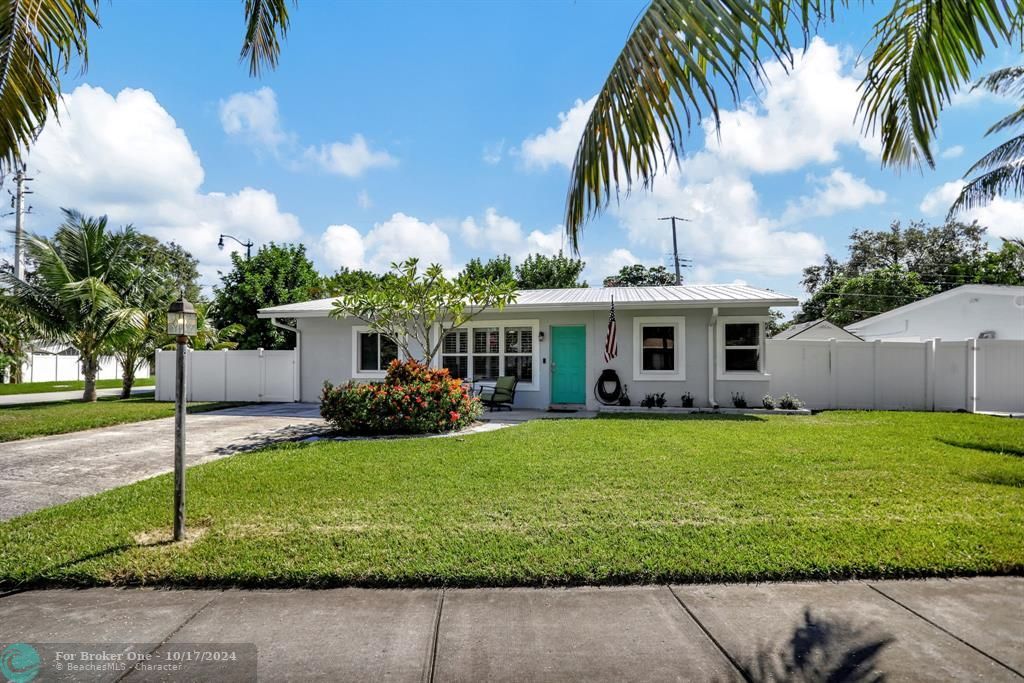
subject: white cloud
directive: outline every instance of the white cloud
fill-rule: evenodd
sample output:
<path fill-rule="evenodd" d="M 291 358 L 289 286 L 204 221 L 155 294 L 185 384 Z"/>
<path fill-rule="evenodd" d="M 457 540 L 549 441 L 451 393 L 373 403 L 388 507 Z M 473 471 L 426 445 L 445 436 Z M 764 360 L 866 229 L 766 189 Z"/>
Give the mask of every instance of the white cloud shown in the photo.
<path fill-rule="evenodd" d="M 397 164 L 397 160 L 385 151 L 377 151 L 371 150 L 364 136 L 360 134 L 355 134 L 350 143 L 335 142 L 305 149 L 304 155 L 306 159 L 315 163 L 325 171 L 349 177 L 357 177 L 363 174 L 368 169 L 380 167 L 390 167 Z"/>
<path fill-rule="evenodd" d="M 557 128 L 547 128 L 545 132 L 523 141 L 519 151 L 527 167 L 537 167 L 546 169 L 553 165 L 571 167 L 579 141 L 596 99 L 596 95 L 585 102 L 578 99 L 569 111 L 557 114 L 560 122 Z"/>
<path fill-rule="evenodd" d="M 436 223 L 428 223 L 398 211 L 383 223 L 378 223 L 365 235 L 350 225 L 331 225 L 320 238 L 319 246 L 325 260 L 332 267 L 364 268 L 378 272 L 388 271 L 392 262 L 399 262 L 411 257 L 418 257 L 423 266 L 438 262 L 449 271 L 454 268 L 449 237 Z"/>
<path fill-rule="evenodd" d="M 266 148 L 276 153 L 281 145 L 291 137 L 281 129 L 276 95 L 270 87 L 264 87 L 251 92 L 241 92 L 233 94 L 219 103 L 219 114 L 223 129 L 227 134 L 244 139 L 249 142 Z"/>
<path fill-rule="evenodd" d="M 857 209 L 867 205 L 884 203 L 886 196 L 886 192 L 870 187 L 864 179 L 855 177 L 841 168 L 835 168 L 828 176 L 822 177 L 811 176 L 809 181 L 817 187 L 812 195 L 803 197 L 789 204 L 781 219 L 785 222 L 794 222 L 817 216 L 828 216 L 841 211 Z"/>
<path fill-rule="evenodd" d="M 357 196 L 357 203 L 360 208 L 364 209 L 368 209 L 372 207 L 373 203 L 371 197 L 365 189 L 359 192 Z"/>
<path fill-rule="evenodd" d="M 60 119 L 49 119 L 32 150 L 29 163 L 35 169 L 34 200 L 41 210 L 53 213 L 57 207 L 72 207 L 91 214 L 107 214 L 114 224 L 132 223 L 141 231 L 181 244 L 201 261 L 201 272 L 208 278 L 228 263 L 230 250 L 221 253 L 216 246 L 219 233 L 229 233 L 261 243 L 271 240 L 284 241 L 298 239 L 303 234 L 297 217 L 280 210 L 274 193 L 247 187 L 233 193 L 200 191 L 205 177 L 199 157 L 192 148 L 184 132 L 148 90 L 124 89 L 115 97 L 98 87 L 83 85 L 63 97 Z"/>
<path fill-rule="evenodd" d="M 952 159 L 960 157 L 964 153 L 965 149 L 962 145 L 955 145 L 941 151 L 939 156 L 944 159 Z"/>
<path fill-rule="evenodd" d="M 673 214 L 689 217 L 691 221 L 678 223 L 680 254 L 693 259 L 704 268 L 775 275 L 791 274 L 820 259 L 825 252 L 825 241 L 814 233 L 780 230 L 779 223 L 760 216 L 757 193 L 749 179 L 725 169 L 712 177 L 693 178 L 672 166 L 654 185 L 650 192 L 632 195 L 612 210 L 627 230 L 631 244 L 645 246 L 662 253 L 670 253 L 672 238 L 669 223 L 657 220 L 661 216 Z"/>
<path fill-rule="evenodd" d="M 855 76 L 837 48 L 816 37 L 811 42 L 806 51 L 795 56 L 794 65 L 788 72 L 777 62 L 767 64 L 765 70 L 769 84 L 759 102 L 748 102 L 738 110 L 722 112 L 720 134 L 716 134 L 713 121 L 705 121 L 705 147 L 734 166 L 758 173 L 782 172 L 797 169 L 809 163 L 829 163 L 837 161 L 840 146 L 855 145 L 873 157 L 879 153 L 878 139 L 864 137 L 855 117 L 860 97 L 857 90 L 860 80 Z"/>
<path fill-rule="evenodd" d="M 465 218 L 459 225 L 459 234 L 467 245 L 485 253 L 506 254 L 512 257 L 513 262 L 521 262 L 529 253 L 557 254 L 563 247 L 563 227 L 558 225 L 549 231 L 534 230 L 524 236 L 521 224 L 510 217 L 500 215 L 494 207 L 485 210 L 484 215 L 480 220 L 472 216 Z"/>
<path fill-rule="evenodd" d="M 928 215 L 945 215 L 953 203 L 959 196 L 961 191 L 965 184 L 965 181 L 958 179 L 943 184 L 929 191 L 924 197 L 919 207 L 922 212 Z"/>
<path fill-rule="evenodd" d="M 482 160 L 489 165 L 495 165 L 501 162 L 504 153 L 505 141 L 506 140 L 502 139 L 494 143 L 484 145 L 482 153 Z"/>
<path fill-rule="evenodd" d="M 987 204 L 964 212 L 958 216 L 958 221 L 975 221 L 988 229 L 989 238 L 1024 238 L 1024 201 L 1017 201 L 997 196 Z M 957 198 L 966 183 L 960 178 L 938 186 L 927 193 L 920 204 L 920 210 L 927 215 L 944 216 Z"/>

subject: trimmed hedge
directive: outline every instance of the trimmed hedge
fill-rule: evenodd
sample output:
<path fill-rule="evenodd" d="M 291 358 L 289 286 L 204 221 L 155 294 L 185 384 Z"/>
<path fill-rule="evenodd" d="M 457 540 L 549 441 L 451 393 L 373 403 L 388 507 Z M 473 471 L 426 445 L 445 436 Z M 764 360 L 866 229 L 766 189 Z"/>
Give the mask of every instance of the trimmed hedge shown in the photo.
<path fill-rule="evenodd" d="M 322 391 L 320 412 L 341 434 L 362 436 L 377 435 L 438 433 L 461 429 L 469 425 L 480 415 L 482 408 L 478 399 L 469 396 L 468 389 L 460 380 L 451 377 L 447 369 L 433 369 L 414 360 L 405 361 L 393 360 L 389 366 L 384 382 L 362 383 L 351 381 L 336 387 L 326 381 Z"/>

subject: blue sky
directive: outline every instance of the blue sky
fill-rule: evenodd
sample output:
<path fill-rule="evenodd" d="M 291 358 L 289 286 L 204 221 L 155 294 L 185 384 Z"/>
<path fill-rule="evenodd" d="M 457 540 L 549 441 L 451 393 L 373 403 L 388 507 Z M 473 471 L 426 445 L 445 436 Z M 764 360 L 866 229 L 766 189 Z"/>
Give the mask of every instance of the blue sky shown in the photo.
<path fill-rule="evenodd" d="M 642 3 L 593 2 L 522 3 L 302 3 L 296 10 L 278 70 L 252 80 L 237 56 L 241 38 L 240 2 L 115 3 L 101 7 L 103 27 L 92 34 L 90 69 L 65 82 L 66 110 L 59 125 L 49 123 L 29 161 L 35 180 L 30 230 L 52 232 L 58 206 L 72 206 L 183 244 L 201 259 L 204 284 L 212 285 L 228 258 L 215 247 L 220 231 L 257 241 L 302 241 L 325 273 L 341 266 L 380 268 L 406 254 L 457 268 L 471 257 L 559 250 L 568 169 L 579 128 Z M 856 55 L 870 37 L 871 17 L 856 8 L 812 42 L 791 75 L 770 66 L 771 84 L 725 112 L 720 145 L 709 129 L 694 128 L 682 165 L 657 180 L 652 194 L 640 190 L 585 228 L 582 250 L 592 284 L 627 262 L 669 265 L 670 232 L 657 216 L 673 213 L 694 218 L 680 233 L 681 250 L 696 266 L 686 276 L 693 282 L 746 282 L 800 296 L 799 271 L 828 252 L 841 254 L 851 229 L 886 227 L 893 219 L 941 219 L 969 162 L 992 145 L 981 134 L 1011 104 L 979 96 L 963 96 L 943 115 L 937 169 L 899 173 L 879 167 L 875 142 L 862 136 L 853 120 L 859 79 Z M 997 235 L 1024 235 L 1024 205 L 1002 199 L 977 215 Z M 985 68 L 1012 62 L 1014 54 L 995 54 Z M 10 252 L 10 237 L 4 234 L 0 252 Z"/>

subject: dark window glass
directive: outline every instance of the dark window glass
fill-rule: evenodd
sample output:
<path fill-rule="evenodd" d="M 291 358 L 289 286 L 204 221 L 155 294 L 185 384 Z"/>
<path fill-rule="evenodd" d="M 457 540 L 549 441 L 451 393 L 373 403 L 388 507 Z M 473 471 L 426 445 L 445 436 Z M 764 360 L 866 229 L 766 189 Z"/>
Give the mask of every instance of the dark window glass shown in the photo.
<path fill-rule="evenodd" d="M 505 360 L 505 375 L 516 376 L 521 383 L 531 383 L 533 376 L 533 361 L 532 357 L 526 356 L 508 356 Z"/>
<path fill-rule="evenodd" d="M 675 326 L 643 326 L 642 331 L 642 371 L 673 371 L 675 361 L 674 342 Z"/>
<path fill-rule="evenodd" d="M 359 370 L 362 372 L 371 372 L 380 370 L 378 363 L 378 335 L 371 333 L 360 333 L 358 338 L 359 340 Z"/>
<path fill-rule="evenodd" d="M 468 358 L 465 356 L 447 356 L 442 356 L 442 367 L 449 370 L 450 375 L 455 378 L 465 379 L 469 377 L 468 368 Z"/>
<path fill-rule="evenodd" d="M 760 327 L 758 323 L 727 323 L 725 326 L 725 346 L 758 346 L 760 342 L 759 335 L 759 329 Z"/>
<path fill-rule="evenodd" d="M 398 347 L 396 342 L 385 336 L 381 336 L 380 341 L 380 370 L 386 370 L 391 361 L 397 359 L 398 355 Z"/>
<path fill-rule="evenodd" d="M 725 354 L 725 369 L 728 373 L 730 371 L 747 372 L 759 372 L 759 351 L 756 349 L 726 349 Z"/>
<path fill-rule="evenodd" d="M 474 380 L 489 380 L 496 379 L 499 375 L 499 369 L 500 357 L 496 355 L 474 355 L 473 360 Z"/>

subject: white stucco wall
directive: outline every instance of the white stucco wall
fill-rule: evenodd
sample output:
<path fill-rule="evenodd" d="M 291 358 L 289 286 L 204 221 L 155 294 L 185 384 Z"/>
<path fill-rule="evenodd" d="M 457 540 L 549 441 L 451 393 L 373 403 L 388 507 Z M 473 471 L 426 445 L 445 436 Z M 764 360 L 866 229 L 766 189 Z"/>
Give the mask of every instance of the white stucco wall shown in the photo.
<path fill-rule="evenodd" d="M 967 290 L 932 300 L 923 300 L 922 304 L 903 313 L 874 320 L 866 320 L 849 326 L 850 330 L 866 340 L 901 341 L 916 342 L 939 338 L 947 340 L 960 340 L 977 337 L 984 331 L 995 331 L 996 339 L 1017 340 L 1024 339 L 1024 288 L 990 288 L 983 292 Z"/>
<path fill-rule="evenodd" d="M 697 406 L 707 406 L 709 402 L 708 379 L 708 327 L 711 317 L 711 308 L 647 309 L 620 309 L 616 311 L 618 334 L 618 356 L 606 365 L 603 356 L 608 310 L 536 313 L 514 311 L 506 313 L 481 315 L 475 322 L 506 320 L 537 320 L 545 341 L 537 342 L 536 391 L 517 390 L 516 407 L 546 410 L 550 403 L 550 373 L 551 327 L 555 325 L 583 325 L 586 329 L 586 405 L 591 410 L 600 406 L 594 396 L 594 385 L 605 367 L 616 370 L 623 384 L 627 385 L 634 406 L 648 393 L 665 393 L 669 405 L 679 406 L 683 392 L 691 392 Z M 301 401 L 318 402 L 324 380 L 337 384 L 348 380 L 353 376 L 352 327 L 359 322 L 320 318 L 299 318 L 297 324 L 300 331 Z M 685 320 L 685 380 L 633 380 L 633 320 L 635 316 L 648 317 L 683 316 Z M 743 392 L 750 405 L 756 405 L 768 388 L 768 377 L 756 379 L 728 380 L 716 379 L 714 383 L 715 399 L 723 406 L 731 405 L 731 392 Z M 768 307 L 723 308 L 718 312 L 723 316 L 749 316 L 768 317 Z"/>

